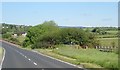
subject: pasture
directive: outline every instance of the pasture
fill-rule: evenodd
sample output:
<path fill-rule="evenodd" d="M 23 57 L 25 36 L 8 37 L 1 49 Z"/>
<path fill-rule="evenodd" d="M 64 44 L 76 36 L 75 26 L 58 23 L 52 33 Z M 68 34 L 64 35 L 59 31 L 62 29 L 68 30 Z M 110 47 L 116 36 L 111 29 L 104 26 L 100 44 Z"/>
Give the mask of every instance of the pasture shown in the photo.
<path fill-rule="evenodd" d="M 111 47 L 112 46 L 112 42 L 114 42 L 116 47 L 118 47 L 118 38 L 98 38 L 99 42 L 100 42 L 100 46 L 106 46 L 106 47 L 110 46 Z"/>

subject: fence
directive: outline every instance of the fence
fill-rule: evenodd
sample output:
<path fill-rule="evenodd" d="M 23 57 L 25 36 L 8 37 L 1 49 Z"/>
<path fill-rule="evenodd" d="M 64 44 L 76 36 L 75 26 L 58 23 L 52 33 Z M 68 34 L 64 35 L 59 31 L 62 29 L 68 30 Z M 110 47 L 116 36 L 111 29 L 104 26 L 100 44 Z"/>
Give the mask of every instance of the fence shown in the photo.
<path fill-rule="evenodd" d="M 103 46 L 96 46 L 95 48 L 101 51 L 108 52 L 112 52 L 113 50 L 118 48 L 119 47 L 115 47 L 107 46 L 109 47 Z"/>

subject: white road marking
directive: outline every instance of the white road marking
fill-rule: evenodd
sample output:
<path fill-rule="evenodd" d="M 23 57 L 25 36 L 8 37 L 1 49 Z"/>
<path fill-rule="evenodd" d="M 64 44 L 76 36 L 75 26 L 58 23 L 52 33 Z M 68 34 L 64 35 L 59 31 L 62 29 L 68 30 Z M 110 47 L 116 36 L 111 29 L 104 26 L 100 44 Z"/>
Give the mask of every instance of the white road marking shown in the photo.
<path fill-rule="evenodd" d="M 26 58 L 27 58 L 27 56 L 23 56 Z"/>
<path fill-rule="evenodd" d="M 31 59 L 28 58 L 29 62 Z"/>
<path fill-rule="evenodd" d="M 34 52 L 46 57 L 56 60 L 60 62 L 62 62 L 70 65 L 78 68 L 84 68 L 79 66 L 78 66 L 65 61 L 63 61 L 59 59 L 46 55 L 41 53 L 37 51 L 31 50 Z"/>
<path fill-rule="evenodd" d="M 30 59 L 22 53 L 17 50 L 13 48 L 10 48 L 14 50 L 18 53 L 23 56 L 30 61 L 35 65 L 37 65 L 37 63 L 36 63 Z M 1 47 L 4 49 L 4 52 L 2 60 L 0 66 L 0 70 L 2 69 L 2 65 L 5 57 L 6 51 L 4 48 L 5 47 Z M 22 48 L 16 47 L 18 48 L 24 50 Z M 12 43 L 6 42 L 9 44 L 10 44 Z M 12 45 L 14 45 L 13 43 Z M 15 46 L 16 46 L 16 45 L 15 44 Z"/>
<path fill-rule="evenodd" d="M 17 52 L 21 55 L 23 56 L 30 61 L 35 65 L 36 65 L 38 64 L 34 62 L 29 58 L 22 53 L 16 50 L 15 51 Z"/>
<path fill-rule="evenodd" d="M 35 66 L 36 64 L 37 66 L 37 63 L 33 62 Z"/>

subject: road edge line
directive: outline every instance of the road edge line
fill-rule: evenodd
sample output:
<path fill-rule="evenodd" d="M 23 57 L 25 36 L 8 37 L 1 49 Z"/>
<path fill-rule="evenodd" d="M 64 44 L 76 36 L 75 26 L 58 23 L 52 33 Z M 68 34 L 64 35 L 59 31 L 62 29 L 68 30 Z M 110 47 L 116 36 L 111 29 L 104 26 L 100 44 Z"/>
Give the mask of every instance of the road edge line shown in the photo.
<path fill-rule="evenodd" d="M 2 70 L 2 65 L 5 58 L 5 55 L 6 51 L 2 46 L 3 51 L 4 50 L 1 63 L 0 64 L 0 70 Z"/>
<path fill-rule="evenodd" d="M 41 55 L 52 59 L 56 60 L 60 62 L 63 62 L 64 63 L 75 67 L 84 69 L 84 68 L 71 63 L 58 59 L 51 56 L 49 56 L 47 55 L 34 50 L 31 50 L 31 51 Z"/>

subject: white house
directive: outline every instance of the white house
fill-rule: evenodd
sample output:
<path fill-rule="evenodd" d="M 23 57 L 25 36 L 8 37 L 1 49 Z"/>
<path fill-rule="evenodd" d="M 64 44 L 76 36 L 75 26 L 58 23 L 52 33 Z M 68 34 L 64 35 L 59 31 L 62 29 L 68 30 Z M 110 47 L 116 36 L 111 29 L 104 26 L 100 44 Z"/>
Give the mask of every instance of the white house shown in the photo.
<path fill-rule="evenodd" d="M 25 37 L 26 37 L 27 33 L 22 33 L 22 36 Z"/>

